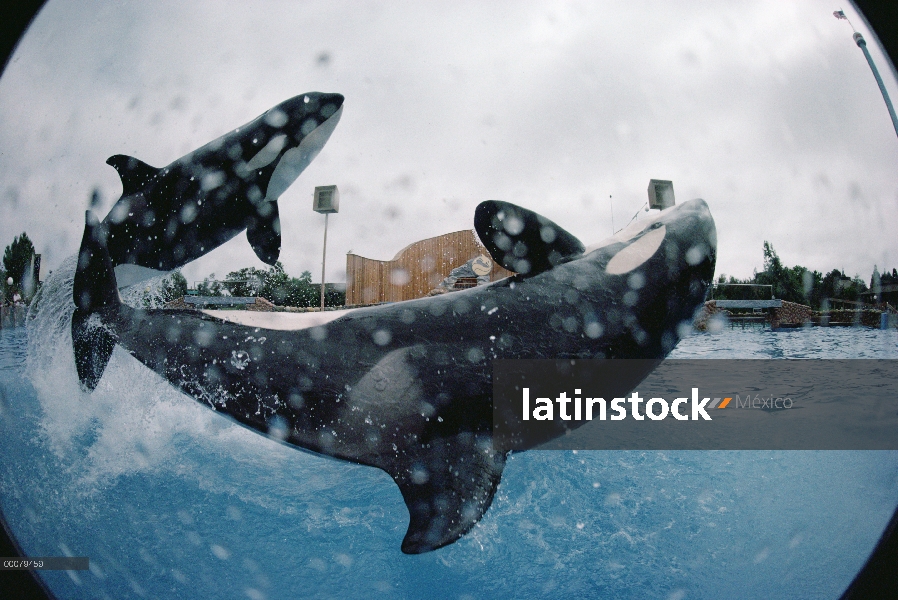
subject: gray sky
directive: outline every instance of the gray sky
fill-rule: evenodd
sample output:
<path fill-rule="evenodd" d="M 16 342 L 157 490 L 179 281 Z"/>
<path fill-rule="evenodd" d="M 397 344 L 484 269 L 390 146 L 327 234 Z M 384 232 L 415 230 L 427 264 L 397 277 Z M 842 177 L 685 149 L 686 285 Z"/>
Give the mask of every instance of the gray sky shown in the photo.
<path fill-rule="evenodd" d="M 472 227 L 474 207 L 484 199 L 506 199 L 545 214 L 590 245 L 612 233 L 610 194 L 618 230 L 644 205 L 649 178 L 672 179 L 678 201 L 704 197 L 717 221 L 719 244 L 718 272 L 743 277 L 762 267 L 762 241 L 770 240 L 785 263 L 821 270 L 839 268 L 868 280 L 875 263 L 880 269 L 898 267 L 898 141 L 878 88 L 848 25 L 831 14 L 842 7 L 866 36 L 892 96 L 898 101 L 898 87 L 887 62 L 851 6 L 830 2 L 446 2 L 103 2 L 50 0 L 29 30 L 0 81 L 0 247 L 25 229 L 44 256 L 45 273 L 77 250 L 92 188 L 101 189 L 103 217 L 122 191 L 117 173 L 104 162 L 111 154 L 126 153 L 161 167 L 290 97 L 310 90 L 345 94 L 343 119 L 319 156 L 279 200 L 283 234 L 282 262 L 291 275 L 309 269 L 319 281 L 324 217 L 310 211 L 313 186 L 338 184 L 342 211 L 329 219 L 327 279 L 343 281 L 346 251 L 384 260 L 415 240 Z M 184 269 L 189 281 L 251 265 L 262 267 L 242 235 Z"/>

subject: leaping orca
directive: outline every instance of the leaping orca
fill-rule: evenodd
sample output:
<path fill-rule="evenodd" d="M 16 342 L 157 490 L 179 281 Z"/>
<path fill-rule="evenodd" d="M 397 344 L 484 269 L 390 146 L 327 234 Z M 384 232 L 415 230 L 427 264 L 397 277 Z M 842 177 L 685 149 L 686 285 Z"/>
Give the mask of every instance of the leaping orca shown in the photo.
<path fill-rule="evenodd" d="M 102 222 L 108 231 L 107 248 L 116 270 L 118 284 L 123 287 L 179 267 L 207 253 L 246 229 L 249 242 L 259 259 L 272 266 L 277 260 L 281 245 L 279 214 L 277 200 L 321 150 L 340 120 L 344 99 L 342 95 L 311 92 L 282 102 L 250 122 L 159 169 L 130 156 L 114 155 L 106 161 L 119 172 L 123 188 L 122 195 Z"/>
<path fill-rule="evenodd" d="M 690 323 L 713 279 L 716 256 L 716 228 L 705 201 L 695 200 L 667 209 L 590 248 L 546 218 L 509 203 L 489 201 L 479 205 L 475 217 L 477 233 L 498 262 L 528 271 L 487 285 L 433 297 L 329 313 L 279 314 L 135 309 L 120 303 L 104 227 L 88 214 L 74 283 L 73 348 L 79 378 L 88 391 L 98 384 L 116 343 L 185 393 L 253 429 L 302 448 L 386 471 L 399 486 L 411 517 L 401 548 L 404 553 L 423 553 L 450 544 L 469 531 L 489 507 L 501 477 L 508 449 L 493 445 L 491 360 L 497 358 L 664 358 L 679 340 L 683 322 Z"/>

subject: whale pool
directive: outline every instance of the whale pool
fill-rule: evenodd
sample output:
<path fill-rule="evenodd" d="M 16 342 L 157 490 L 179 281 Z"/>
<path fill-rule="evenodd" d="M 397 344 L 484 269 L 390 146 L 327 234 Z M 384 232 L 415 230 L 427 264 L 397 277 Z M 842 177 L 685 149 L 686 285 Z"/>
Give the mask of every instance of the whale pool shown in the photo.
<path fill-rule="evenodd" d="M 384 472 L 295 450 L 235 424 L 181 394 L 118 348 L 97 390 L 89 396 L 80 392 L 71 355 L 66 298 L 70 285 L 47 290 L 27 327 L 0 330 L 0 507 L 16 538 L 29 556 L 89 556 L 90 571 L 42 571 L 43 580 L 59 598 L 252 598 L 643 598 L 837 598 L 863 564 L 898 503 L 898 452 L 772 451 L 532 451 L 512 455 L 492 506 L 475 529 L 447 548 L 419 556 L 405 556 L 398 550 L 409 518 L 397 488 Z M 713 334 L 696 334 L 681 341 L 672 358 L 898 358 L 898 331 L 828 328 L 783 332 L 725 328 Z"/>

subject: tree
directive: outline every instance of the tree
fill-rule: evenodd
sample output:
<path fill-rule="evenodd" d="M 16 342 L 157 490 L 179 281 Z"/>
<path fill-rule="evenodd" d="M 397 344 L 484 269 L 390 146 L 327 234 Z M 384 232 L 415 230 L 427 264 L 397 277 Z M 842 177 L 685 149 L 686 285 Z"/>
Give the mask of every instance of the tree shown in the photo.
<path fill-rule="evenodd" d="M 722 274 L 718 277 L 717 286 L 714 290 L 713 295 L 713 299 L 725 300 L 764 299 L 761 295 L 764 292 L 759 292 L 757 288 L 748 288 L 737 284 L 750 284 L 755 283 L 753 279 L 748 279 L 742 280 L 732 276 L 727 277 L 727 274 Z M 770 297 L 768 292 L 767 297 Z"/>
<path fill-rule="evenodd" d="M 821 299 L 839 298 L 839 295 L 841 291 L 841 282 L 845 275 L 839 269 L 834 269 L 828 273 L 822 280 L 820 290 L 820 295 Z"/>
<path fill-rule="evenodd" d="M 186 279 L 179 270 L 176 270 L 167 278 L 162 282 L 162 292 L 166 302 L 185 296 L 187 292 L 188 285 Z"/>
<path fill-rule="evenodd" d="M 215 275 L 213 272 L 201 282 L 197 287 L 197 294 L 200 296 L 224 296 L 222 283 L 214 279 Z"/>
<path fill-rule="evenodd" d="M 253 297 L 258 296 L 268 272 L 254 267 L 244 268 L 228 273 L 227 279 L 222 283 L 232 296 L 243 297 Z"/>
<path fill-rule="evenodd" d="M 765 272 L 755 274 L 755 283 L 773 285 L 773 293 L 776 298 L 798 303 L 809 304 L 811 300 L 814 283 L 818 274 L 800 266 L 789 268 L 784 265 L 771 244 L 765 240 L 763 246 Z"/>
<path fill-rule="evenodd" d="M 312 284 L 312 276 L 309 271 L 305 271 L 298 277 L 291 277 L 285 270 L 282 263 L 278 262 L 266 272 L 252 268 L 247 268 L 229 273 L 228 280 L 224 283 L 234 295 L 257 295 L 265 298 L 275 304 L 283 306 L 306 307 L 318 306 L 320 301 L 320 287 Z M 326 290 L 325 301 L 326 306 L 342 306 L 345 302 L 345 292 L 334 290 Z M 260 281 L 260 285 L 256 288 L 253 284 L 254 279 Z"/>
<path fill-rule="evenodd" d="M 853 278 L 848 278 L 842 270 L 834 269 L 826 274 L 797 265 L 792 267 L 785 266 L 770 242 L 763 241 L 764 272 L 755 272 L 751 279 L 741 280 L 723 275 L 718 278 L 718 284 L 733 283 L 746 283 L 771 285 L 775 298 L 808 305 L 819 310 L 824 302 L 830 299 L 855 301 L 868 289 L 865 282 L 857 275 Z M 741 289 L 737 287 L 720 286 L 714 290 L 714 299 L 745 299 L 747 295 L 760 300 L 757 289 Z M 878 279 L 882 286 L 893 283 L 898 283 L 898 269 L 893 269 L 891 273 L 885 270 L 881 276 L 875 266 L 870 286 L 875 288 L 875 283 Z"/>
<path fill-rule="evenodd" d="M 268 272 L 265 277 L 259 294 L 275 304 L 300 307 L 309 307 L 317 305 L 318 292 L 311 283 L 311 275 L 310 271 L 305 271 L 297 278 L 289 276 L 284 269 L 282 263 L 278 261 Z"/>
<path fill-rule="evenodd" d="M 11 286 L 6 286 L 6 295 L 4 299 L 11 302 L 13 296 L 16 292 L 23 293 L 22 281 L 27 270 L 31 264 L 32 259 L 34 255 L 34 246 L 24 231 L 20 236 L 15 237 L 12 243 L 6 247 L 3 256 L 3 261 L 4 281 L 12 276 L 13 282 Z"/>
<path fill-rule="evenodd" d="M 289 277 L 285 271 L 281 262 L 277 261 L 266 273 L 263 279 L 263 283 L 259 291 L 260 295 L 275 304 L 281 305 L 285 305 L 288 293 L 287 287 L 289 282 Z"/>
<path fill-rule="evenodd" d="M 822 280 L 820 286 L 819 297 L 821 302 L 825 299 L 833 299 L 853 301 L 858 300 L 860 293 L 866 291 L 867 287 L 864 281 L 857 275 L 852 279 L 848 278 L 842 270 L 834 269 L 827 274 Z"/>
<path fill-rule="evenodd" d="M 822 289 L 823 274 L 818 271 L 808 271 L 806 270 L 803 275 L 803 283 L 806 297 L 810 306 L 816 309 L 820 307 L 823 297 L 821 293 Z"/>
<path fill-rule="evenodd" d="M 881 284 L 882 286 L 898 284 L 898 269 L 893 268 L 892 272 L 884 271 L 881 276 Z"/>
<path fill-rule="evenodd" d="M 325 306 L 344 306 L 346 302 L 346 295 L 345 290 L 339 290 L 325 287 Z M 318 302 L 320 303 L 320 288 Z"/>
<path fill-rule="evenodd" d="M 301 306 L 308 307 L 317 306 L 320 301 L 320 289 L 317 289 L 311 284 L 312 276 L 309 271 L 303 271 L 299 278 L 291 278 L 291 293 L 295 303 L 294 306 Z"/>
<path fill-rule="evenodd" d="M 871 278 L 870 289 L 875 293 L 874 300 L 877 303 L 881 301 L 882 282 L 880 273 L 879 273 L 877 265 L 874 265 L 874 269 Z"/>
<path fill-rule="evenodd" d="M 145 290 L 141 292 L 138 300 L 145 309 L 164 307 L 167 303 L 186 295 L 187 289 L 187 281 L 180 272 L 176 270 L 162 279 L 157 285 L 147 286 Z"/>

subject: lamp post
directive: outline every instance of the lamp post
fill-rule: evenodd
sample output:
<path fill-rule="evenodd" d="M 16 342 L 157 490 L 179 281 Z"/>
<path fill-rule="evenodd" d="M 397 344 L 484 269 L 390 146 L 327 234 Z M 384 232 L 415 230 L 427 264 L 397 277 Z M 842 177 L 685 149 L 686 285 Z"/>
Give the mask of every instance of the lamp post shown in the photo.
<path fill-rule="evenodd" d="M 313 202 L 313 211 L 325 214 L 325 220 L 322 264 L 320 306 L 323 312 L 325 303 L 325 275 L 326 247 L 328 216 L 331 213 L 337 213 L 339 208 L 339 193 L 336 185 L 331 185 L 327 186 L 319 186 L 315 188 Z"/>
<path fill-rule="evenodd" d="M 833 15 L 838 19 L 847 21 L 854 31 L 853 38 L 858 47 L 862 50 L 876 80 L 889 112 L 897 136 L 898 134 L 898 119 L 882 79 L 868 50 L 866 42 L 862 34 L 856 30 L 842 10 L 834 11 Z"/>
<path fill-rule="evenodd" d="M 649 208 L 654 209 L 663 210 L 675 205 L 675 198 L 672 181 L 666 180 L 650 179 L 648 190 L 648 202 Z"/>

